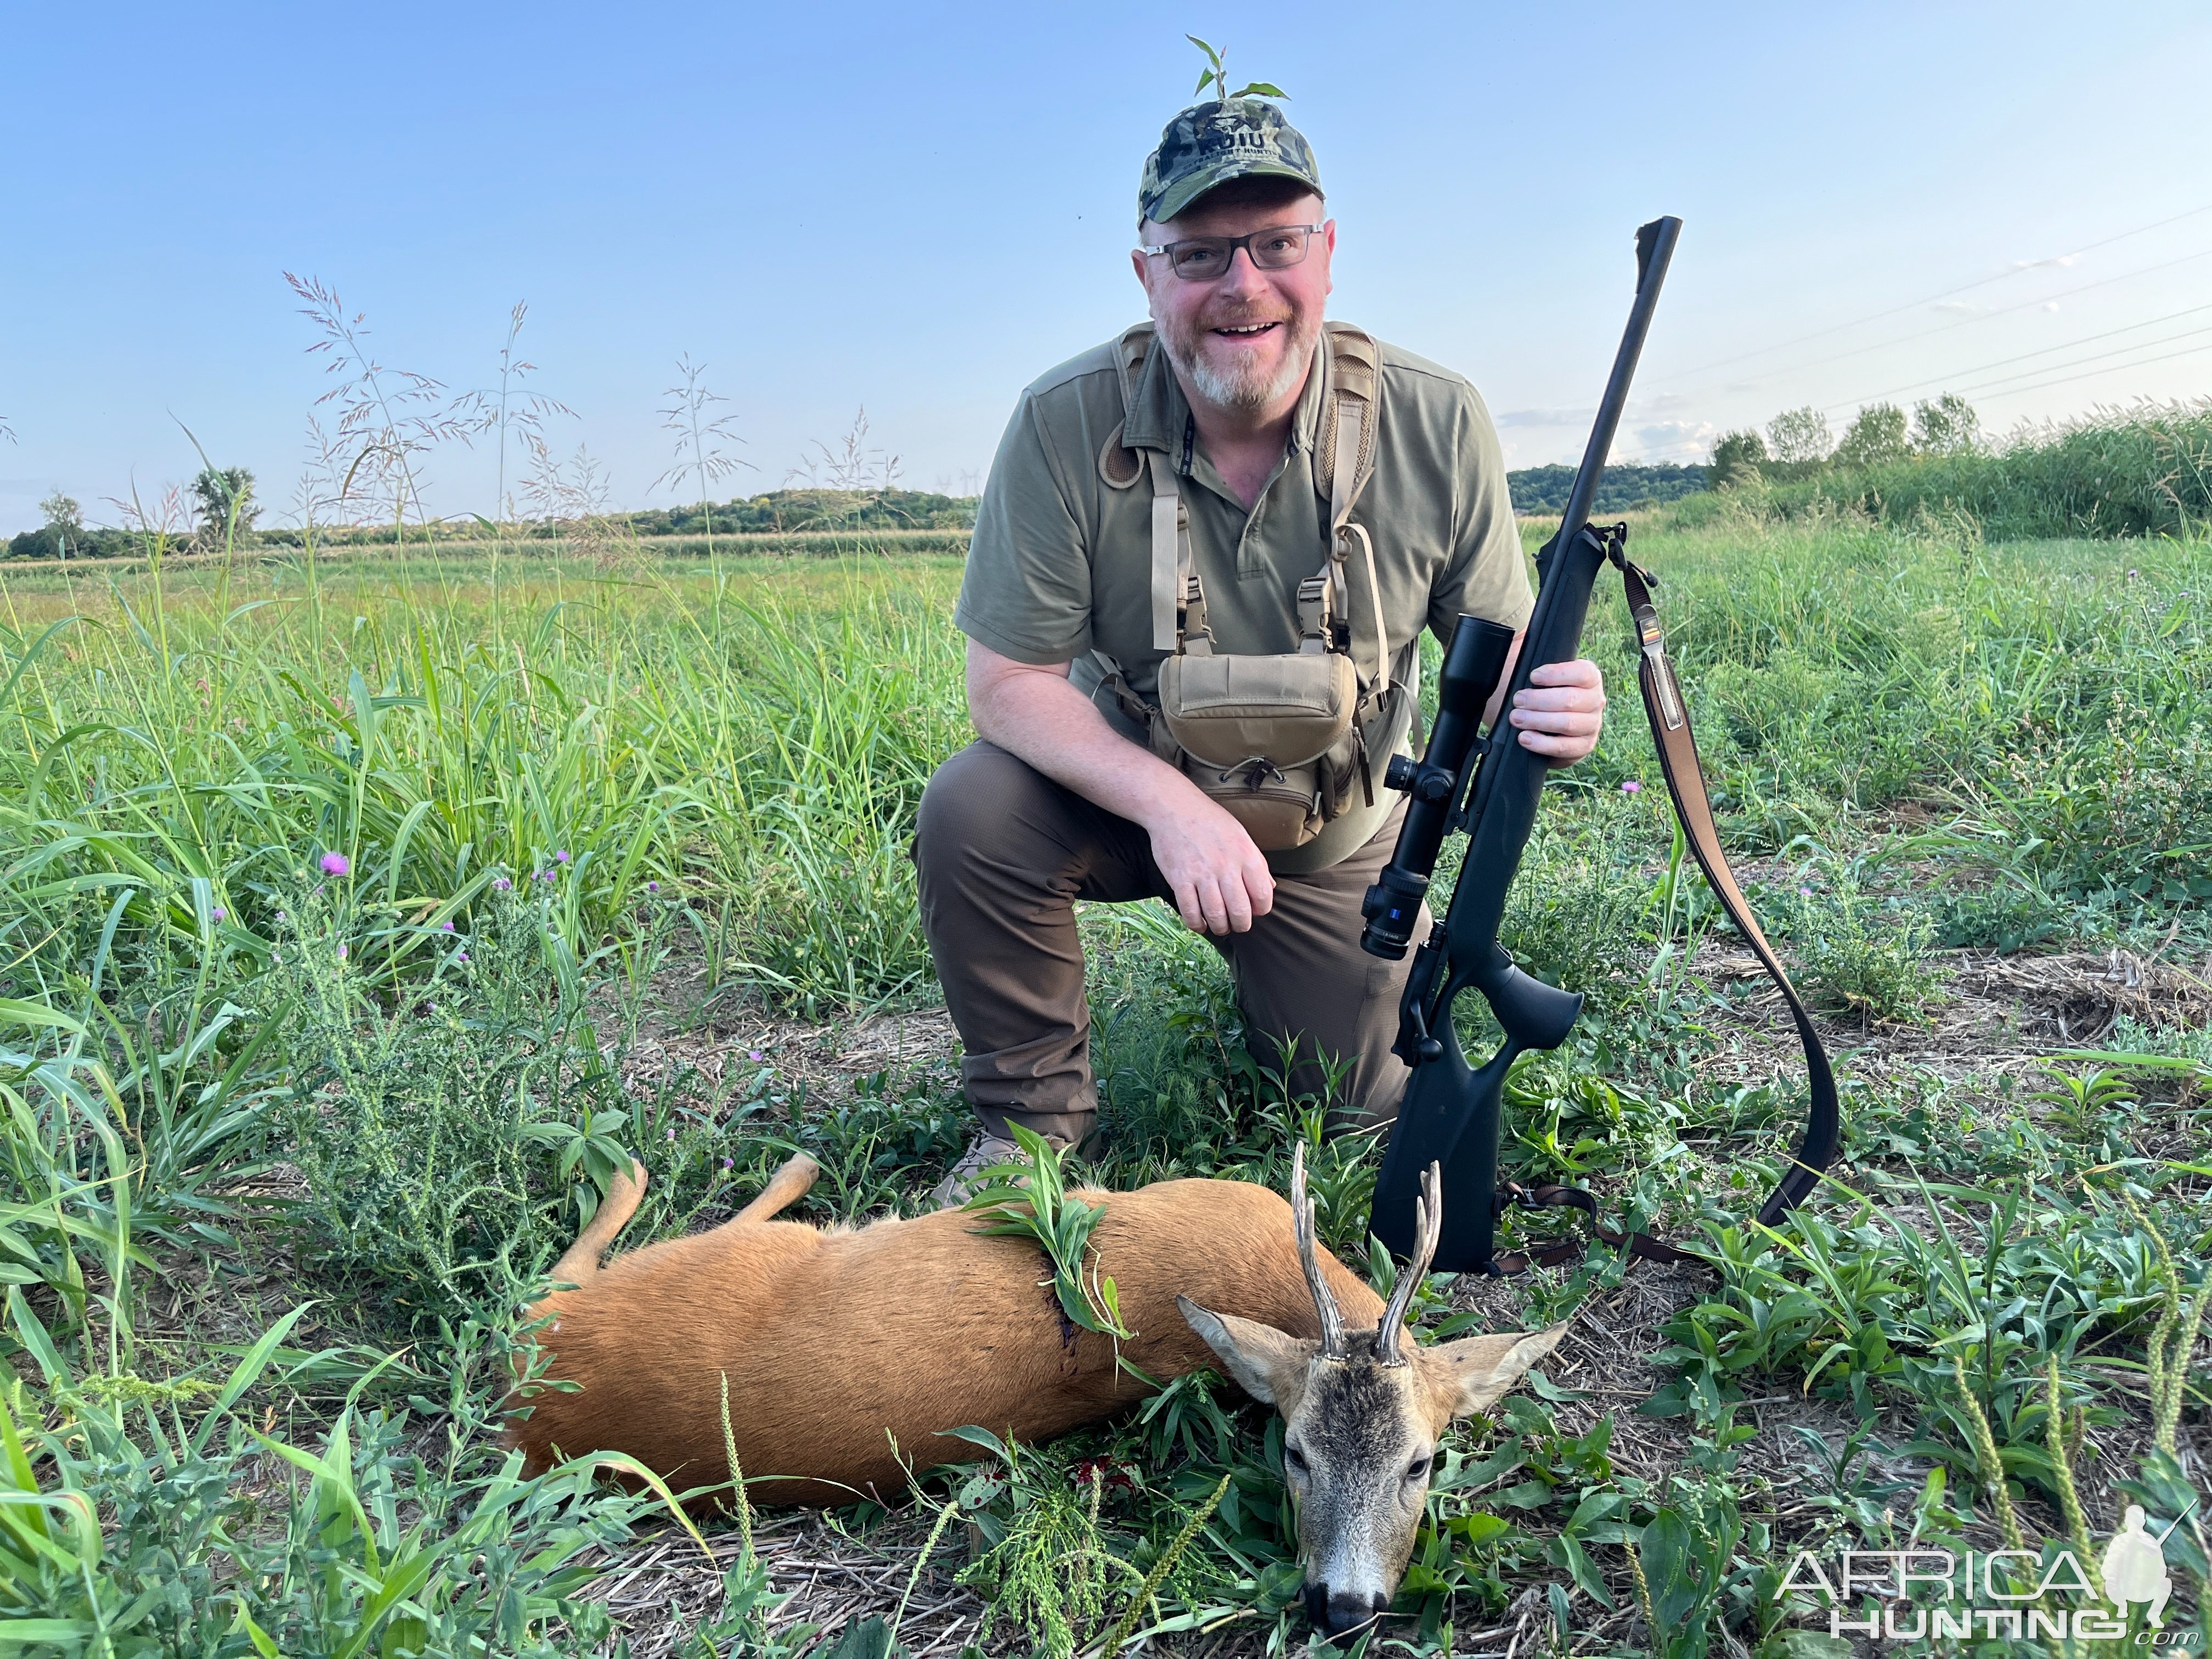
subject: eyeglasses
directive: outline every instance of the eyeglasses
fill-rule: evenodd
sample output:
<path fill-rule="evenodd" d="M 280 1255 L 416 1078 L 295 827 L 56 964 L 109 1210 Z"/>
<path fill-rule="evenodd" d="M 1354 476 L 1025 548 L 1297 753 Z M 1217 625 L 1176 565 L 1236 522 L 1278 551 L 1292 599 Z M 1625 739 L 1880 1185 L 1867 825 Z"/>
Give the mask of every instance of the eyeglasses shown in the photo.
<path fill-rule="evenodd" d="M 1308 256 L 1311 238 L 1324 228 L 1323 224 L 1278 226 L 1237 237 L 1197 237 L 1160 245 L 1140 245 L 1139 251 L 1148 256 L 1166 255 L 1175 275 L 1186 281 L 1204 282 L 1218 279 L 1230 269 L 1238 247 L 1245 248 L 1254 266 L 1261 270 L 1279 270 L 1298 265 Z"/>

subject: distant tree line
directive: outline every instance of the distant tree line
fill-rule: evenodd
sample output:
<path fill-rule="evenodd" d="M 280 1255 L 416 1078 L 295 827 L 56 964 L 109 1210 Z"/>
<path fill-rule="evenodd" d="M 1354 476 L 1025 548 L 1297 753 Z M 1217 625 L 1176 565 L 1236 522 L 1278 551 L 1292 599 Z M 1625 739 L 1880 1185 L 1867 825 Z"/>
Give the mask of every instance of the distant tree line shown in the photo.
<path fill-rule="evenodd" d="M 1668 501 L 1707 488 L 1708 469 L 1700 465 L 1610 464 L 1602 476 L 1592 511 L 1610 514 Z M 1516 511 L 1532 514 L 1559 513 L 1565 509 L 1577 468 L 1555 464 L 1510 471 L 1508 475 L 1511 502 Z"/>
<path fill-rule="evenodd" d="M 711 526 L 714 534 L 971 529 L 975 522 L 977 498 L 891 488 L 871 489 L 798 489 L 777 490 L 717 504 L 697 504 L 607 515 L 637 537 L 702 534 Z M 195 519 L 188 529 L 172 526 L 171 546 L 178 550 L 219 550 L 228 535 L 236 547 L 298 545 L 304 533 L 297 529 L 256 530 L 259 514 L 250 470 L 208 468 L 195 482 L 191 495 Z M 7 557 L 22 559 L 66 559 L 117 556 L 143 552 L 143 533 L 137 529 L 87 526 L 79 502 L 58 491 L 40 504 L 46 523 L 1 544 Z M 390 538 L 390 526 L 320 527 L 317 538 L 331 544 L 371 544 Z M 501 527 L 503 534 L 549 538 L 568 536 L 574 527 L 568 519 L 545 518 Z M 471 519 L 437 527 L 456 539 L 476 539 L 485 534 L 481 521 Z"/>
<path fill-rule="evenodd" d="M 1825 413 L 1811 406 L 1779 413 L 1760 432 L 1751 428 L 1725 433 L 1717 442 L 1709 468 L 1713 484 L 1723 488 L 1755 483 L 1792 483 L 1834 471 L 1859 472 L 1911 460 L 1978 453 L 1984 446 L 1977 413 L 1963 397 L 1948 392 L 1938 398 L 1917 404 L 1910 416 L 1899 405 L 1881 402 L 1863 407 L 1838 440 Z"/>
<path fill-rule="evenodd" d="M 262 510 L 254 499 L 254 479 L 250 469 L 205 467 L 193 481 L 187 506 L 191 524 L 150 526 L 158 532 L 166 531 L 191 550 L 221 548 L 228 538 L 241 547 L 254 544 L 253 526 Z M 19 533 L 3 544 L 6 556 L 21 559 L 115 556 L 141 550 L 142 532 L 138 529 L 86 526 L 80 502 L 58 489 L 38 505 L 45 520 L 40 528 Z"/>

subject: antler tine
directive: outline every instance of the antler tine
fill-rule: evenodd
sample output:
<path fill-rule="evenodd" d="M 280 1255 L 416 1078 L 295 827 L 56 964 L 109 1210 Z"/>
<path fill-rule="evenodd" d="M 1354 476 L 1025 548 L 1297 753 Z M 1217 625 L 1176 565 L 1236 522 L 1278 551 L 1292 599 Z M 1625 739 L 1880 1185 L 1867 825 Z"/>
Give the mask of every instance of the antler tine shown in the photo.
<path fill-rule="evenodd" d="M 1441 1180 L 1439 1162 L 1432 1162 L 1422 1176 L 1422 1193 L 1416 1203 L 1416 1243 L 1412 1255 L 1400 1276 L 1378 1327 L 1376 1352 L 1378 1363 L 1395 1365 L 1406 1363 L 1401 1343 L 1405 1316 L 1413 1295 L 1426 1275 L 1438 1245 L 1441 1228 Z"/>
<path fill-rule="evenodd" d="M 1346 1353 L 1342 1316 L 1321 1271 L 1317 1257 L 1314 1206 L 1308 1194 L 1304 1158 L 1304 1143 L 1302 1139 L 1294 1146 L 1291 1193 L 1295 1231 L 1301 1266 L 1317 1309 L 1322 1331 L 1321 1357 L 1340 1359 Z"/>

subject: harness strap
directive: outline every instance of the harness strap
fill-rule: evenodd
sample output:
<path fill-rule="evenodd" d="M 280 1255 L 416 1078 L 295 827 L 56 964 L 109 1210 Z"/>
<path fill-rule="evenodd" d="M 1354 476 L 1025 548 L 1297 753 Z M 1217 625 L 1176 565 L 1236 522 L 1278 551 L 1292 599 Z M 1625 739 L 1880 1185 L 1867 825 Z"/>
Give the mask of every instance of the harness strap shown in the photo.
<path fill-rule="evenodd" d="M 1178 647 L 1178 611 L 1182 597 L 1180 579 L 1188 566 L 1183 550 L 1188 537 L 1182 525 L 1184 510 L 1171 472 L 1158 455 L 1145 452 L 1153 490 L 1151 516 L 1151 575 L 1150 588 L 1154 650 L 1172 653 Z"/>
<path fill-rule="evenodd" d="M 1678 820 L 1706 882 L 1784 999 L 1806 1056 L 1809 1089 L 1808 1121 L 1790 1167 L 1756 1213 L 1760 1224 L 1772 1226 L 1813 1191 L 1839 1152 L 1842 1130 L 1839 1101 L 1831 1064 L 1810 1015 L 1764 934 L 1730 870 L 1714 819 L 1687 711 L 1669 658 L 1651 593 L 1656 580 L 1625 556 L 1626 526 L 1583 532 L 1598 538 L 1608 560 L 1620 569 L 1639 650 L 1639 688 L 1661 767 Z M 1587 1212 L 1600 1239 L 1638 1258 L 1665 1262 L 1705 1259 L 1645 1233 L 1613 1230 L 1600 1221 L 1596 1199 L 1578 1188 L 1549 1185 L 1528 1189 L 1507 1182 L 1498 1200 L 1528 1207 L 1575 1207 Z M 1497 1273 L 1512 1273 L 1576 1259 L 1583 1247 L 1568 1241 L 1532 1252 L 1502 1253 L 1493 1259 Z"/>

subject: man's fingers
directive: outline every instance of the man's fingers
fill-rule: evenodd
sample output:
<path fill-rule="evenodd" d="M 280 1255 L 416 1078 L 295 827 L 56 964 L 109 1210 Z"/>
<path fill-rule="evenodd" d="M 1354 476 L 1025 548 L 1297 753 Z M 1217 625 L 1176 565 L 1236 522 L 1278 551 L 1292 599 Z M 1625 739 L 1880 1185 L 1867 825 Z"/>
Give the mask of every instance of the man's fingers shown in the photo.
<path fill-rule="evenodd" d="M 1221 883 L 1226 930 L 1234 933 L 1243 933 L 1250 930 L 1253 914 L 1246 886 L 1238 875 L 1233 874 Z"/>
<path fill-rule="evenodd" d="M 1263 858 L 1255 854 L 1247 865 L 1243 875 L 1243 884 L 1248 897 L 1250 914 L 1255 918 L 1267 915 L 1272 911 L 1273 880 Z"/>
<path fill-rule="evenodd" d="M 1204 917 L 1200 908 L 1194 883 L 1170 878 L 1175 903 L 1186 927 L 1194 932 L 1204 932 Z"/>
<path fill-rule="evenodd" d="M 1593 713 L 1601 712 L 1607 702 L 1601 689 L 1578 686 L 1525 690 L 1516 695 L 1513 706 L 1515 711 L 1571 711 Z"/>
<path fill-rule="evenodd" d="M 1557 735 L 1534 731 L 1523 730 L 1518 735 L 1518 742 L 1526 749 L 1547 757 L 1576 760 L 1585 758 L 1595 748 L 1595 742 L 1588 736 Z"/>
<path fill-rule="evenodd" d="M 1218 878 L 1210 872 L 1200 873 L 1194 883 L 1196 902 L 1200 914 L 1200 922 L 1192 924 L 1200 930 L 1218 934 L 1228 932 L 1228 915 Z"/>
<path fill-rule="evenodd" d="M 1595 662 L 1588 659 L 1575 659 L 1567 661 L 1539 665 L 1531 671 L 1529 682 L 1532 686 L 1587 686 L 1596 689 L 1602 688 L 1602 672 Z"/>
<path fill-rule="evenodd" d="M 1530 709 L 1515 708 L 1510 716 L 1510 725 L 1524 731 L 1533 730 L 1558 734 L 1595 735 L 1602 729 L 1602 711 Z"/>

